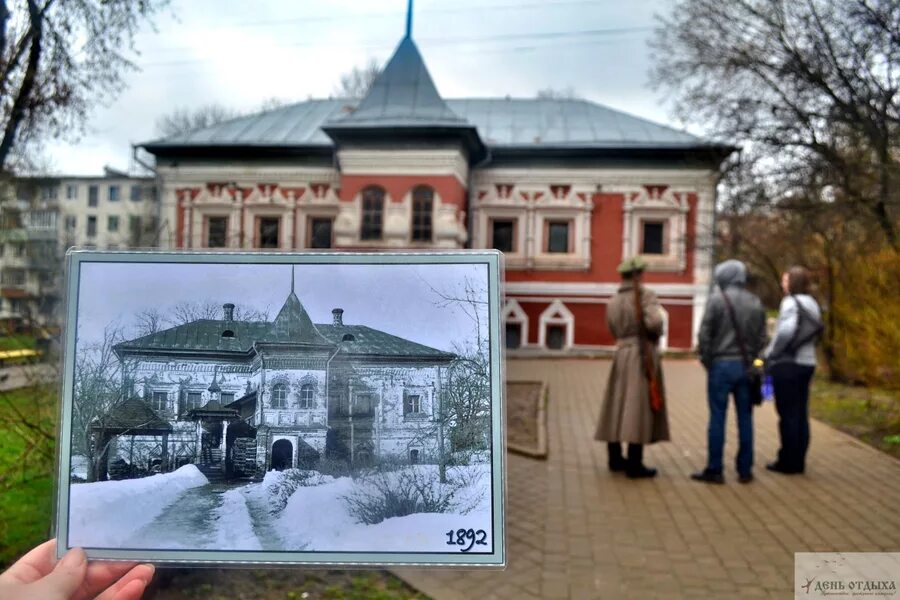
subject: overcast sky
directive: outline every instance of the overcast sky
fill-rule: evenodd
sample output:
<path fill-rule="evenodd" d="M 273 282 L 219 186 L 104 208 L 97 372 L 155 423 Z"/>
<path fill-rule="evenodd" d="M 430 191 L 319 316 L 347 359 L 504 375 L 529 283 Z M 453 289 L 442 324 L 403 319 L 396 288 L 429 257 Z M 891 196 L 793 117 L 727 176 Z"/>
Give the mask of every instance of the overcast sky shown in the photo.
<path fill-rule="evenodd" d="M 442 350 L 453 350 L 453 343 L 475 339 L 473 321 L 455 304 L 447 305 L 431 288 L 446 295 L 461 294 L 467 279 L 487 290 L 486 267 L 481 265 L 299 265 L 295 269 L 295 291 L 314 323 L 332 323 L 332 308 L 344 308 L 343 322 L 349 325 L 365 325 Z M 169 314 L 178 302 L 213 302 L 218 305 L 230 302 L 245 308 L 267 311 L 273 321 L 289 294 L 291 266 L 287 265 L 205 265 L 114 263 L 87 263 L 82 265 L 78 305 L 79 344 L 99 341 L 106 325 L 117 322 L 132 334 L 136 313 L 153 307 Z M 482 318 L 486 318 L 486 306 L 482 306 Z"/>
<path fill-rule="evenodd" d="M 371 59 L 384 63 L 403 36 L 407 0 L 361 0 L 172 0 L 172 8 L 157 19 L 156 32 L 144 31 L 137 38 L 139 70 L 126 76 L 128 88 L 112 105 L 96 109 L 88 124 L 88 133 L 76 143 L 51 142 L 48 152 L 54 171 L 69 174 L 99 174 L 104 164 L 123 169 L 130 166 L 130 144 L 154 139 L 156 119 L 178 107 L 195 107 L 214 102 L 248 111 L 270 97 L 289 102 L 330 95 L 341 74 Z M 679 126 L 669 118 L 669 108 L 648 85 L 649 47 L 655 13 L 668 11 L 672 0 L 433 0 L 415 0 L 414 35 L 440 93 L 446 97 L 532 97 L 542 88 L 573 89 L 579 96 L 662 123 Z"/>

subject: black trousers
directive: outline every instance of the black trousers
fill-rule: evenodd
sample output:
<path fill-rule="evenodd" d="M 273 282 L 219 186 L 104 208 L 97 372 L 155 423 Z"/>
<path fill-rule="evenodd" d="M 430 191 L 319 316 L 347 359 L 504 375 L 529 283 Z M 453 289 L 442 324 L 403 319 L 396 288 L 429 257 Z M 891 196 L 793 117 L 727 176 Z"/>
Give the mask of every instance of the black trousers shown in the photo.
<path fill-rule="evenodd" d="M 808 410 L 810 385 L 815 367 L 786 362 L 773 365 L 771 372 L 773 383 L 776 410 L 779 416 L 779 428 L 781 447 L 778 453 L 777 463 L 782 469 L 792 472 L 803 472 L 805 468 L 805 459 L 810 441 L 810 434 Z"/>
<path fill-rule="evenodd" d="M 625 466 L 629 469 L 638 469 L 642 466 L 643 444 L 628 444 L 627 455 L 627 463 L 623 456 L 622 445 L 617 442 L 608 442 L 608 449 L 609 463 L 611 467 L 618 465 Z"/>

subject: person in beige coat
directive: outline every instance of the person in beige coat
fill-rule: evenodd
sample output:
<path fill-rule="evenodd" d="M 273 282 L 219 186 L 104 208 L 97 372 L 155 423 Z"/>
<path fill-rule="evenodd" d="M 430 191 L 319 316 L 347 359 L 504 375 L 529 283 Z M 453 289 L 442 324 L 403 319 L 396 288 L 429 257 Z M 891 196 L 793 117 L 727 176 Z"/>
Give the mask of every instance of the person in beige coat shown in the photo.
<path fill-rule="evenodd" d="M 669 434 L 658 342 L 663 332 L 663 316 L 656 293 L 641 286 L 641 276 L 646 264 L 639 258 L 625 260 L 618 268 L 624 281 L 607 307 L 607 324 L 617 343 L 595 439 L 608 442 L 609 468 L 613 471 L 624 471 L 631 478 L 655 477 L 656 470 L 643 465 L 643 445 L 669 440 Z M 644 326 L 643 333 L 636 318 L 635 288 L 640 290 Z M 628 443 L 627 461 L 623 456 L 621 443 Z M 653 395 L 647 370 L 654 375 Z"/>

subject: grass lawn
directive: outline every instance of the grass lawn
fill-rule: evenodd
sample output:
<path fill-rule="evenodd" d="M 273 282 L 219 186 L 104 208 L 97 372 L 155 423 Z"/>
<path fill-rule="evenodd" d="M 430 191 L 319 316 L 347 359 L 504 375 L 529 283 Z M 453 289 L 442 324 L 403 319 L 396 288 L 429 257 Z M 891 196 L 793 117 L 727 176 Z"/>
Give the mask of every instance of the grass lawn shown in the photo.
<path fill-rule="evenodd" d="M 0 541 L 0 567 L 8 564 L 34 545 L 48 538 L 51 519 L 53 485 L 51 475 L 55 463 L 53 441 L 34 436 L 32 427 L 22 426 L 18 411 L 29 423 L 55 436 L 53 419 L 56 408 L 55 388 L 51 386 L 38 386 L 0 393 Z M 37 445 L 29 451 L 29 440 L 35 440 Z"/>
<path fill-rule="evenodd" d="M 24 462 L 22 457 L 28 446 L 29 427 L 19 426 L 23 419 L 55 436 L 57 387 L 53 384 L 0 393 L 0 571 L 31 548 L 48 538 L 51 520 L 53 483 L 51 474 L 56 466 L 52 442 L 41 443 L 42 453 L 33 449 Z M 143 597 L 148 600 L 178 600 L 188 598 L 310 600 L 323 599 L 375 600 L 428 599 L 386 571 L 282 569 L 225 570 L 180 568 L 160 570 L 152 586 Z"/>
<path fill-rule="evenodd" d="M 883 390 L 832 383 L 824 377 L 816 377 L 813 382 L 810 400 L 810 415 L 863 441 L 900 459 L 900 393 Z"/>
<path fill-rule="evenodd" d="M 24 335 L 4 335 L 0 337 L 0 351 L 4 350 L 25 349 L 35 349 L 35 339 L 32 337 Z"/>

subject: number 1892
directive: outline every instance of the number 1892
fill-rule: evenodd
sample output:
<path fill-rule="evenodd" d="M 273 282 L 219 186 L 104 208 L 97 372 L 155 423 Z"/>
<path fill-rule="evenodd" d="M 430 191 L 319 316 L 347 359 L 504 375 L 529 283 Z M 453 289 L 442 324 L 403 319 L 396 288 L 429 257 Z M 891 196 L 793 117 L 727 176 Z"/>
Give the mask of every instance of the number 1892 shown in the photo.
<path fill-rule="evenodd" d="M 448 538 L 447 545 L 451 545 L 460 546 L 460 552 L 468 552 L 476 545 L 487 545 L 487 532 L 481 529 L 476 530 L 472 529 L 465 529 L 461 528 L 456 530 L 449 530 L 446 534 Z"/>

